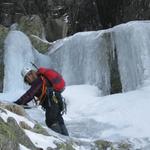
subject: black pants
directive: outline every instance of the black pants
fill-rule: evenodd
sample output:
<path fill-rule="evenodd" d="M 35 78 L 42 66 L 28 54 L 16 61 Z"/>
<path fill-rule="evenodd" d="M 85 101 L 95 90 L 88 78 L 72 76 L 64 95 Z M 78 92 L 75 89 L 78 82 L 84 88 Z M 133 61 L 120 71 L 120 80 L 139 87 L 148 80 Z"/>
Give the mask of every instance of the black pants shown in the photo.
<path fill-rule="evenodd" d="M 56 132 L 57 132 L 64 135 L 68 136 L 69 135 L 66 127 L 64 121 L 63 117 L 62 117 L 60 108 L 59 103 L 55 103 L 54 101 L 51 101 L 51 105 L 50 107 L 46 107 L 45 109 L 46 113 L 45 112 L 46 121 L 45 121 L 48 127 L 55 131 Z"/>

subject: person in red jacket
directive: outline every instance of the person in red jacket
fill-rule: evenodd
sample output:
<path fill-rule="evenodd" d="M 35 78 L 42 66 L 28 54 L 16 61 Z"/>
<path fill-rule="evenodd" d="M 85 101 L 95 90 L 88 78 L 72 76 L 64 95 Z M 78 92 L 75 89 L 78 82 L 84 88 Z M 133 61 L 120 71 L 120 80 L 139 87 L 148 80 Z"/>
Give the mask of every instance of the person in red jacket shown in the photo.
<path fill-rule="evenodd" d="M 61 93 L 63 90 L 65 86 L 65 83 L 62 77 L 59 73 L 54 70 L 45 68 L 39 68 L 38 71 L 36 71 L 30 68 L 24 68 L 21 73 L 24 79 L 25 83 L 29 84 L 31 86 L 29 90 L 24 94 L 17 100 L 18 101 L 13 102 L 19 105 L 25 105 L 36 97 L 36 101 L 43 107 L 45 111 L 45 115 L 46 119 L 45 121 L 47 126 L 53 130 L 54 131 L 67 136 L 69 135 L 62 116 L 62 112 L 64 107 L 62 98 Z"/>

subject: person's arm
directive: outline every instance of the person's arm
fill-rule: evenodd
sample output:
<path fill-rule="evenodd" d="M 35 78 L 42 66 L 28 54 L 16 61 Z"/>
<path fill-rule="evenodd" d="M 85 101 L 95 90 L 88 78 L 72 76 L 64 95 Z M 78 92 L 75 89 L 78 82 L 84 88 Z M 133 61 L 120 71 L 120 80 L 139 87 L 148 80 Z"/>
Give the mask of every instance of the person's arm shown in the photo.
<path fill-rule="evenodd" d="M 24 94 L 17 100 L 18 101 L 13 102 L 19 105 L 25 105 L 32 100 L 37 93 L 41 91 L 40 90 L 42 86 L 42 82 L 41 78 L 39 78 L 35 80 L 32 84 L 30 89 Z"/>

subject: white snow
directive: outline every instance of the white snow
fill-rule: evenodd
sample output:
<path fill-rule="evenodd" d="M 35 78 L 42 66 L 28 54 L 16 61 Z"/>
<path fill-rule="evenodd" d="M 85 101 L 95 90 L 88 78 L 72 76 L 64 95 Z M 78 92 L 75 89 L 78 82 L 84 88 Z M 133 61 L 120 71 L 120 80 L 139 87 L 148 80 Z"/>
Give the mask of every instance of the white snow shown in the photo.
<path fill-rule="evenodd" d="M 47 150 L 47 147 L 51 146 L 51 148 L 56 148 L 56 145 L 53 143 L 56 139 L 54 137 L 46 136 L 40 134 L 34 133 L 28 130 L 25 130 L 26 133 L 29 137 L 36 147 L 40 147 L 44 149 L 42 150 Z"/>
<path fill-rule="evenodd" d="M 32 128 L 34 127 L 34 123 L 30 121 L 26 118 L 22 116 L 12 113 L 10 111 L 4 110 L 8 113 L 1 113 L 1 116 L 4 121 L 7 122 L 7 118 L 10 117 L 11 117 L 15 118 L 18 124 L 22 121 L 25 122 Z"/>
<path fill-rule="evenodd" d="M 71 119 L 71 124 L 72 124 L 78 120 L 83 122 L 87 120 L 87 119 L 95 121 L 95 123 L 99 124 L 105 124 L 105 126 L 109 126 L 103 131 L 99 130 L 95 130 L 99 135 L 100 136 L 95 138 L 108 138 L 127 137 L 135 138 L 140 137 L 138 138 L 150 137 L 149 134 L 150 135 L 149 129 L 150 119 L 146 116 L 149 114 L 150 98 L 150 87 L 141 88 L 141 89 L 134 91 L 121 94 L 116 94 L 109 96 L 99 97 L 93 94 L 95 87 L 91 87 L 84 85 L 86 86 L 74 86 L 68 87 L 64 93 L 64 95 L 67 99 L 68 100 L 69 98 L 68 107 L 68 114 L 65 118 L 70 121 Z M 82 90 L 82 94 L 80 94 L 81 92 L 81 88 Z M 84 91 L 85 87 L 87 89 Z M 87 129 L 90 130 L 90 127 Z M 86 128 L 86 124 L 84 127 Z M 93 126 L 95 126 L 94 123 Z"/>
<path fill-rule="evenodd" d="M 20 144 L 19 147 L 20 145 L 20 150 L 31 150 L 29 149 L 24 146 Z"/>
<path fill-rule="evenodd" d="M 91 140 L 98 139 L 114 140 L 115 141 L 123 139 L 129 139 L 137 144 L 137 141 L 147 139 L 148 142 L 150 138 L 150 129 L 149 131 L 150 120 L 149 116 L 150 112 L 150 52 L 150 22 L 131 22 L 130 23 L 121 25 L 105 31 L 79 33 L 71 37 L 65 39 L 58 44 L 59 50 L 55 51 L 52 59 L 52 53 L 48 56 L 43 55 L 34 50 L 28 38 L 22 33 L 18 31 L 12 31 L 8 36 L 5 43 L 5 68 L 4 93 L 0 94 L 0 100 L 15 101 L 28 87 L 24 85 L 22 78 L 20 74 L 21 68 L 25 65 L 30 65 L 30 61 L 34 61 L 38 62 L 38 65 L 49 66 L 56 66 L 57 69 L 62 72 L 68 82 L 83 85 L 75 85 L 67 86 L 63 94 L 68 105 L 68 111 L 64 118 L 71 137 Z M 124 93 L 103 96 L 103 92 L 108 90 L 110 87 L 109 80 L 109 69 L 106 55 L 102 49 L 108 49 L 107 44 L 111 44 L 111 48 L 115 46 L 117 47 L 119 70 L 121 75 L 121 79 L 123 87 L 123 91 L 129 91 Z M 35 134 L 26 130 L 26 134 L 28 134 L 35 145 L 46 149 L 48 146 L 55 147 L 53 143 L 54 138 Z M 44 124 L 44 112 L 38 109 L 38 115 L 35 115 L 36 109 L 30 110 L 28 112 L 32 118 Z M 99 82 L 101 87 L 105 86 L 100 90 L 94 85 L 85 84 L 87 80 L 94 81 L 95 83 Z M 19 121 L 24 119 L 10 113 L 7 115 L 2 113 L 2 117 L 5 121 L 8 116 L 13 116 Z M 109 43 L 104 37 L 109 33 L 111 33 L 111 38 L 115 39 Z M 53 60 L 59 60 L 61 64 L 65 58 L 65 62 L 61 65 Z M 75 78 L 81 80 L 77 83 Z M 100 53 L 96 52 L 100 47 Z M 20 146 L 22 150 L 26 148 Z M 62 55 L 56 55 L 57 52 Z M 26 119 L 25 121 L 31 124 Z"/>

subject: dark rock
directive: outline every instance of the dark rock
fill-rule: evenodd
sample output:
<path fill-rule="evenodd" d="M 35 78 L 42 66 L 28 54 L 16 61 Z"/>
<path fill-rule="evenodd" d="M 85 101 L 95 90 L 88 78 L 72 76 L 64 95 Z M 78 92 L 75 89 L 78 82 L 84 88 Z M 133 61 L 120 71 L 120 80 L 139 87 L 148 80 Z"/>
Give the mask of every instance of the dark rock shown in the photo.
<path fill-rule="evenodd" d="M 11 132 L 13 132 L 12 136 L 14 137 L 15 141 L 16 141 L 21 144 L 28 148 L 33 150 L 37 150 L 37 149 L 26 134 L 25 133 L 19 126 L 15 120 L 14 118 L 10 117 L 7 119 L 7 123 L 8 125 L 7 126 L 9 127 Z"/>
<path fill-rule="evenodd" d="M 43 38 L 45 38 L 44 35 L 44 27 L 42 21 L 39 16 L 35 15 L 31 15 L 30 17 L 28 16 L 22 16 L 20 19 L 18 23 L 18 30 L 19 30 L 27 34 L 31 41 L 33 46 L 40 52 L 43 53 L 47 52 L 48 48 L 50 45 L 47 41 L 47 43 L 42 41 Z"/>
<path fill-rule="evenodd" d="M 33 127 L 32 131 L 43 135 L 49 136 L 49 133 L 39 124 L 35 124 L 34 129 Z"/>
<path fill-rule="evenodd" d="M 98 150 L 102 150 L 113 149 L 113 144 L 110 142 L 102 140 L 98 140 L 96 141 L 95 142 L 96 146 L 97 145 Z"/>
<path fill-rule="evenodd" d="M 46 22 L 47 22 L 45 26 L 46 34 L 46 39 L 49 41 L 54 41 L 58 39 L 60 39 L 67 36 L 68 30 L 68 26 L 66 22 L 65 21 L 65 17 L 61 16 L 63 17 L 57 18 L 48 17 Z"/>
<path fill-rule="evenodd" d="M 0 135 L 0 149 L 3 150 L 18 150 L 19 148 L 19 147 L 18 143 L 8 138 L 1 134 Z"/>
<path fill-rule="evenodd" d="M 0 103 L 0 107 L 1 107 L 10 111 L 19 115 L 23 116 L 27 116 L 27 115 L 24 109 L 22 109 L 24 108 L 20 106 L 15 104 L 8 103 L 6 102 L 7 103 L 1 102 Z"/>
<path fill-rule="evenodd" d="M 0 113 L 3 113 L 7 114 L 7 113 L 4 109 L 0 108 Z M 0 122 L 3 121 L 3 120 L 0 116 Z"/>
<path fill-rule="evenodd" d="M 19 124 L 20 127 L 24 129 L 31 130 L 33 129 L 25 122 L 24 121 L 20 121 Z"/>

